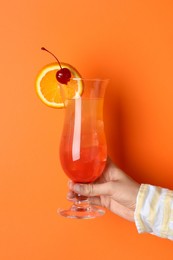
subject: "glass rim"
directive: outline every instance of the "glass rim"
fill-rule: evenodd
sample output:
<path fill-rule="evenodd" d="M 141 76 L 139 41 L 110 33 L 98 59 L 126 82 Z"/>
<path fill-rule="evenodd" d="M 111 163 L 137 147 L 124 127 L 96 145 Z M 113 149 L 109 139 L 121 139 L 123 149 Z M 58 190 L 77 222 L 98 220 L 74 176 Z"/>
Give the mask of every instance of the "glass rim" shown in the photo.
<path fill-rule="evenodd" d="M 79 80 L 84 81 L 99 81 L 103 82 L 110 81 L 110 79 L 108 78 L 87 78 L 77 77 L 73 77 L 75 78 L 71 78 L 70 80 L 74 80 L 79 81 Z"/>

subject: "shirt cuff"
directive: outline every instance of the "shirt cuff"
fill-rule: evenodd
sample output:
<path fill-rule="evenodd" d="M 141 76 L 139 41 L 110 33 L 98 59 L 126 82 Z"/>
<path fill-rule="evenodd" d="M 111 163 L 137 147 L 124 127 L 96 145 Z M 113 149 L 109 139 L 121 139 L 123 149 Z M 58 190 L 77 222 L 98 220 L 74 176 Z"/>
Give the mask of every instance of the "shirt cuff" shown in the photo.
<path fill-rule="evenodd" d="M 153 234 L 163 238 L 167 238 L 173 240 L 173 191 L 163 188 L 151 185 L 145 184 L 141 184 L 137 197 L 136 206 L 134 217 L 136 226 L 139 233 L 143 233 L 145 232 Z"/>

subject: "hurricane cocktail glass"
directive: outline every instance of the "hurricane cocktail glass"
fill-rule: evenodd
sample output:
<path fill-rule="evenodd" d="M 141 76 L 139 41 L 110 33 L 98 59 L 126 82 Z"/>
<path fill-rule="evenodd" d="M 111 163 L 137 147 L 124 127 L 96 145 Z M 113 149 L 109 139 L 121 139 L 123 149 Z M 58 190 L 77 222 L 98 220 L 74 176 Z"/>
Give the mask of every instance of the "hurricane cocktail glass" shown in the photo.
<path fill-rule="evenodd" d="M 66 175 L 75 183 L 91 183 L 97 180 L 102 174 L 106 163 L 107 155 L 107 149 L 104 129 L 103 112 L 104 96 L 106 87 L 109 80 L 72 78 L 75 83 L 74 85 L 78 85 L 76 82 L 83 85 L 83 93 L 72 98 L 65 100 L 65 116 L 63 128 L 60 145 L 60 159 L 62 167 Z M 60 209 L 59 211 L 60 215 L 71 218 L 79 218 L 81 219 L 98 217 L 104 214 L 104 209 L 90 204 L 88 198 L 80 195 L 81 194 L 76 194 L 73 204 L 68 210 Z"/>

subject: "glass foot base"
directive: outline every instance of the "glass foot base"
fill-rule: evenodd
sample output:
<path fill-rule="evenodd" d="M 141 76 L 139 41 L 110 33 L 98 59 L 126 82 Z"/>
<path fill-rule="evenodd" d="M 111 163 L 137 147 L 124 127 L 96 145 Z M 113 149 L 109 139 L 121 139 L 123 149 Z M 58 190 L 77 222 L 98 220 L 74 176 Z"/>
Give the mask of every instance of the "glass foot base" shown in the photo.
<path fill-rule="evenodd" d="M 58 212 L 61 216 L 68 218 L 79 219 L 91 219 L 102 216 L 106 213 L 105 212 L 103 208 L 89 205 L 86 206 L 82 205 L 74 205 L 69 209 L 65 210 L 63 209 L 59 209 Z"/>

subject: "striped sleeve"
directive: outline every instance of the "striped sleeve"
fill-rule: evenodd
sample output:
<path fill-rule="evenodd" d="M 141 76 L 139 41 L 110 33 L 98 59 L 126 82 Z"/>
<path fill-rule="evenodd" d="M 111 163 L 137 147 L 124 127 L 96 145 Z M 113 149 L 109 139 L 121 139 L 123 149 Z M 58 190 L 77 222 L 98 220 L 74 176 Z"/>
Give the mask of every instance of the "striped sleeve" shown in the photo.
<path fill-rule="evenodd" d="M 163 188 L 146 184 L 141 184 L 138 194 L 137 199 L 135 213 L 134 218 L 135 216 L 135 222 L 138 232 L 141 233 L 147 232 L 163 238 L 167 238 L 173 241 L 173 191 Z"/>

